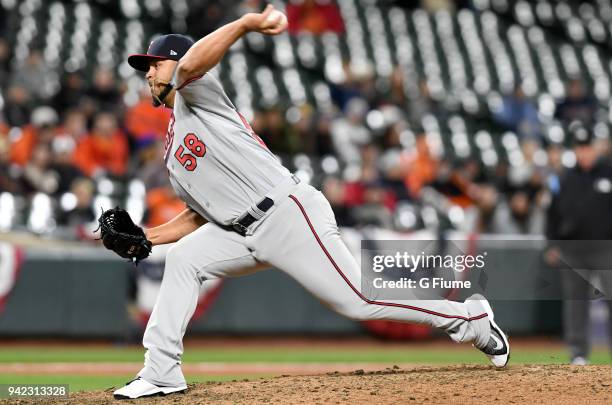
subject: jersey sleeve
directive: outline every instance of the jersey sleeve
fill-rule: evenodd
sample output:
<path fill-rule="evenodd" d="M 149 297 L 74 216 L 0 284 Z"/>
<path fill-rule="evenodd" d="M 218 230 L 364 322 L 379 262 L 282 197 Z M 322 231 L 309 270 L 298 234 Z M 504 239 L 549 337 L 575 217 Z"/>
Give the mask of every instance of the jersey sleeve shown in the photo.
<path fill-rule="evenodd" d="M 185 80 L 181 83 L 177 83 L 177 90 L 183 98 L 187 104 L 204 105 L 209 105 L 218 100 L 219 94 L 223 92 L 218 76 L 218 68 L 216 67 L 202 75 L 195 76 Z"/>

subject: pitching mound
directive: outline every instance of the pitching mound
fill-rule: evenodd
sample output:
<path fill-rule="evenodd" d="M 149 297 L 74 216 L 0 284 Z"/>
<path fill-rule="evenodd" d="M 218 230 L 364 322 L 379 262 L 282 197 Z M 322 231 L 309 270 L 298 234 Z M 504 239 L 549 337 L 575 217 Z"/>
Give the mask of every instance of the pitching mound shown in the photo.
<path fill-rule="evenodd" d="M 358 403 L 394 404 L 400 403 L 433 404 L 459 403 L 463 404 L 550 403 L 557 405 L 583 403 L 612 403 L 612 366 L 518 365 L 500 371 L 484 366 L 452 366 L 448 367 L 420 366 L 408 369 L 393 368 L 375 372 L 364 372 L 360 369 L 350 373 L 330 373 L 325 375 L 303 376 L 286 376 L 255 380 L 190 385 L 187 393 L 149 399 L 146 403 L 223 404 L 280 403 L 286 404 L 301 403 L 307 404 Z M 70 402 L 76 403 L 117 404 L 112 398 L 112 388 L 108 390 L 73 394 Z M 143 403 L 143 401 L 122 401 L 122 403 Z"/>

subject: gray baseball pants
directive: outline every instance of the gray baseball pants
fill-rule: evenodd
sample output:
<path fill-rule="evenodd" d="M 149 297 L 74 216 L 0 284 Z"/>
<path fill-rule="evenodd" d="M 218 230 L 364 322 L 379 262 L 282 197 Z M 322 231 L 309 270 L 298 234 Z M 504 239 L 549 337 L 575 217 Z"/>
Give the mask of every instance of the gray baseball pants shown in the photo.
<path fill-rule="evenodd" d="M 250 226 L 246 236 L 224 229 L 213 223 L 208 223 L 183 238 L 168 250 L 166 259 L 165 272 L 157 300 L 144 335 L 143 344 L 146 349 L 144 368 L 137 374 L 153 384 L 175 387 L 186 383 L 180 367 L 183 350 L 182 340 L 188 323 L 195 309 L 201 285 L 212 279 L 238 276 L 273 267 L 288 274 L 319 299 L 339 313 L 355 320 L 392 320 L 426 324 L 444 330 L 455 342 L 472 342 L 482 347 L 489 340 L 489 324 L 486 313 L 477 301 L 456 302 L 445 300 L 422 300 L 382 301 L 363 296 L 360 291 L 360 267 L 341 239 L 331 207 L 321 192 L 304 183 L 284 182 L 269 194 L 276 203 L 261 219 Z"/>

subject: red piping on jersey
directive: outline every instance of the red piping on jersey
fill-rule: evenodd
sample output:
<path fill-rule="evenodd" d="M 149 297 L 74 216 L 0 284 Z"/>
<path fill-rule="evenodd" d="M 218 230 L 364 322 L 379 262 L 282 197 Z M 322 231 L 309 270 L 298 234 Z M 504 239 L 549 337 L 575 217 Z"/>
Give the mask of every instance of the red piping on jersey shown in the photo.
<path fill-rule="evenodd" d="M 251 136 L 262 146 L 266 149 L 269 150 L 269 149 L 265 143 L 261 138 L 260 136 L 256 134 L 249 123 L 246 119 L 240 112 L 236 111 L 238 115 L 246 129 L 250 132 Z"/>
<path fill-rule="evenodd" d="M 188 79 L 184 82 L 176 89 L 177 91 L 180 90 L 190 83 L 203 77 L 205 75 L 200 75 Z"/>
<path fill-rule="evenodd" d="M 296 197 L 292 195 L 288 196 L 297 204 L 310 228 L 310 229 L 321 248 L 335 269 L 358 297 L 369 304 L 404 308 L 427 313 L 432 315 L 450 319 L 460 319 L 466 321 L 473 321 L 489 316 L 486 312 L 473 317 L 467 317 L 456 315 L 449 315 L 414 306 L 389 302 L 384 302 L 371 300 L 366 297 L 358 290 L 354 286 L 348 279 L 336 263 L 322 242 L 315 230 L 309 218 L 302 205 Z"/>

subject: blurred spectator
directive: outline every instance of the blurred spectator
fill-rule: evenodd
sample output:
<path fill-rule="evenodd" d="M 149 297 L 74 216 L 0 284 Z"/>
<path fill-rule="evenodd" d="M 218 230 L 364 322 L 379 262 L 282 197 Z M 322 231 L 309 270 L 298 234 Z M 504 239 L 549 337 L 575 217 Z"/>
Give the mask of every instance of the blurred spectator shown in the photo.
<path fill-rule="evenodd" d="M 108 172 L 119 177 L 126 173 L 128 158 L 128 145 L 126 137 L 122 131 L 118 128 L 116 116 L 108 112 L 98 113 L 95 119 L 92 132 L 79 141 L 76 148 L 74 156 L 74 160 L 77 166 L 84 173 L 89 176 L 98 176 Z"/>
<path fill-rule="evenodd" d="M 594 124 L 595 114 L 597 106 L 595 99 L 586 93 L 582 80 L 578 79 L 574 79 L 569 82 L 567 89 L 567 97 L 557 105 L 555 112 L 555 117 L 561 120 L 565 125 L 569 125 L 573 121 L 581 121 L 585 126 L 590 127 Z"/>
<path fill-rule="evenodd" d="M 530 200 L 535 201 L 539 200 L 539 194 L 543 188 L 546 181 L 547 172 L 541 161 L 536 161 L 536 155 L 545 154 L 541 148 L 539 142 L 532 140 L 526 140 L 521 143 L 522 156 L 524 157 L 524 161 L 520 164 L 510 165 L 506 177 L 506 184 L 504 184 L 505 191 L 512 193 L 517 190 L 521 190 L 527 193 Z"/>
<path fill-rule="evenodd" d="M 574 149 L 577 165 L 564 171 L 556 188 L 551 189 L 552 201 L 548 211 L 546 235 L 550 242 L 550 247 L 546 253 L 546 261 L 551 265 L 562 269 L 562 288 L 564 296 L 563 313 L 565 338 L 570 350 L 571 363 L 577 365 L 587 364 L 590 352 L 589 331 L 589 310 L 593 277 L 599 276 L 610 314 L 612 314 L 612 272 L 606 269 L 612 259 L 609 244 L 597 242 L 612 240 L 612 166 L 600 158 L 592 144 L 592 134 L 584 127 L 574 125 L 571 129 L 575 144 Z M 575 242 L 589 239 L 589 244 Z M 612 322 L 608 322 L 610 333 L 612 330 Z M 612 345 L 612 332 L 609 336 Z M 559 240 L 567 241 L 562 244 Z"/>
<path fill-rule="evenodd" d="M 177 197 L 170 185 L 163 187 L 159 187 L 152 189 L 147 192 L 146 201 L 148 217 L 146 223 L 148 227 L 154 227 L 165 223 L 169 221 L 185 210 L 186 206 L 184 201 Z"/>
<path fill-rule="evenodd" d="M 107 111 L 120 112 L 122 105 L 120 92 L 117 86 L 113 71 L 106 68 L 99 68 L 94 72 L 93 86 L 86 91 L 86 97 L 85 110 L 90 117 L 97 111 Z"/>
<path fill-rule="evenodd" d="M 145 138 L 141 144 L 138 153 L 139 160 L 138 169 L 138 178 L 142 180 L 147 190 L 164 187 L 170 185 L 169 180 L 167 175 L 167 171 L 163 157 L 163 145 L 161 139 L 151 138 Z M 149 142 L 144 142 L 146 140 Z"/>
<path fill-rule="evenodd" d="M 131 137 L 137 142 L 142 139 L 150 137 L 161 138 L 165 136 L 168 126 L 171 110 L 164 108 L 157 108 L 152 105 L 150 91 L 145 85 L 140 92 L 140 99 L 135 105 L 127 110 L 125 117 L 125 127 Z"/>
<path fill-rule="evenodd" d="M 347 60 L 343 62 L 343 80 L 330 87 L 332 99 L 342 111 L 346 111 L 349 102 L 356 98 L 360 98 L 366 101 L 368 107 L 378 105 L 380 95 L 377 91 L 373 67 L 368 63 L 354 64 Z"/>
<path fill-rule="evenodd" d="M 320 141 L 319 134 L 315 133 L 315 121 L 316 117 L 314 109 L 310 104 L 306 103 L 299 107 L 293 107 L 289 109 L 285 115 L 289 124 L 293 126 L 295 130 L 294 153 L 303 153 L 309 155 L 314 155 L 319 147 L 318 142 Z"/>
<path fill-rule="evenodd" d="M 57 190 L 59 182 L 58 174 L 51 169 L 52 156 L 49 143 L 38 143 L 33 149 L 31 158 L 24 168 L 22 180 L 24 192 L 29 193 L 41 192 L 49 195 L 54 194 Z"/>
<path fill-rule="evenodd" d="M 269 148 L 276 153 L 283 153 L 292 154 L 297 153 L 300 149 L 300 139 L 294 127 L 289 124 L 286 120 L 282 110 L 277 107 L 273 107 L 267 110 L 257 113 L 254 122 L 253 130 L 257 133 Z"/>
<path fill-rule="evenodd" d="M 376 76 L 374 67 L 370 62 L 366 62 L 359 64 L 349 63 L 345 65 L 350 72 L 352 82 L 359 95 L 367 102 L 369 107 L 375 107 L 379 105 L 388 103 L 386 93 L 380 92 L 377 88 Z"/>
<path fill-rule="evenodd" d="M 302 32 L 309 32 L 313 34 L 318 35 L 328 31 L 338 33 L 344 33 L 344 24 L 338 7 L 333 0 L 290 0 L 286 6 L 286 12 L 289 23 L 288 31 L 292 34 L 298 34 Z"/>
<path fill-rule="evenodd" d="M 189 28 L 189 35 L 196 39 L 203 37 L 223 25 L 235 19 L 248 12 L 256 12 L 258 13 L 262 11 L 261 0 L 249 1 L 245 3 L 254 3 L 254 7 L 251 9 L 240 7 L 237 0 L 217 0 L 213 1 L 189 1 L 189 11 L 186 16 L 184 26 L 181 19 L 175 19 L 172 24 L 174 32 L 180 32 Z M 240 12 L 244 9 L 244 13 Z"/>
<path fill-rule="evenodd" d="M 406 157 L 405 168 L 405 185 L 413 197 L 418 197 L 423 186 L 430 184 L 436 181 L 438 175 L 439 161 L 431 154 L 426 135 L 422 133 L 417 136 L 415 142 L 415 149 Z"/>
<path fill-rule="evenodd" d="M 314 127 L 310 136 L 314 137 L 316 139 L 314 153 L 317 156 L 335 155 L 332 137 L 331 138 L 330 128 L 332 120 L 332 117 L 328 114 L 316 112 L 313 118 L 313 125 Z"/>
<path fill-rule="evenodd" d="M 85 178 L 76 178 L 70 186 L 70 192 L 75 196 L 75 207 L 63 212 L 59 216 L 59 224 L 74 227 L 81 227 L 85 224 L 90 223 L 96 219 L 96 215 L 92 206 L 94 191 L 95 190 L 93 182 L 89 179 Z"/>
<path fill-rule="evenodd" d="M 4 115 L 9 126 L 17 127 L 21 127 L 29 123 L 31 111 L 31 96 L 27 89 L 20 85 L 11 83 L 7 91 L 4 106 Z"/>
<path fill-rule="evenodd" d="M 548 175 L 547 178 L 551 175 L 560 175 L 563 169 L 562 160 L 563 146 L 557 143 L 550 143 L 547 148 L 547 162 L 546 171 Z"/>
<path fill-rule="evenodd" d="M 440 161 L 438 169 L 438 173 L 437 177 L 432 185 L 436 190 L 448 198 L 449 202 L 462 208 L 467 209 L 474 206 L 480 200 L 483 187 L 487 187 L 487 180 L 480 163 L 472 158 L 455 160 L 452 164 L 445 160 Z"/>
<path fill-rule="evenodd" d="M 347 193 L 345 197 L 348 202 L 354 206 L 354 215 L 360 224 L 365 225 L 373 225 L 385 228 L 391 228 L 392 221 L 391 214 L 395 206 L 395 197 L 391 191 L 387 190 L 384 186 L 383 179 L 379 167 L 379 160 L 380 150 L 375 144 L 369 144 L 361 147 L 361 173 L 358 181 L 347 184 L 345 191 Z"/>
<path fill-rule="evenodd" d="M 476 204 L 478 211 L 478 217 L 474 226 L 474 231 L 480 233 L 501 233 L 497 228 L 496 214 L 499 212 L 498 207 L 500 196 L 496 188 L 490 185 L 483 185 L 479 190 L 478 198 L 476 200 Z"/>
<path fill-rule="evenodd" d="M 78 143 L 81 139 L 87 135 L 87 117 L 80 109 L 69 109 L 64 112 L 64 118 L 61 126 L 56 131 L 58 137 L 68 137 L 72 139 L 74 143 Z"/>
<path fill-rule="evenodd" d="M 17 135 L 12 141 L 11 152 L 11 161 L 19 165 L 23 166 L 27 164 L 35 147 L 40 143 L 50 144 L 55 134 L 55 127 L 58 122 L 58 118 L 57 114 L 53 108 L 46 106 L 35 108 L 31 115 L 31 124 L 26 125 L 21 129 L 14 130 Z"/>
<path fill-rule="evenodd" d="M 10 142 L 8 136 L 4 134 L 0 134 L 0 193 L 5 191 L 13 193 L 21 193 L 21 185 L 19 179 L 20 172 L 19 168 L 10 162 Z"/>
<path fill-rule="evenodd" d="M 533 196 L 526 190 L 516 190 L 509 195 L 507 199 L 501 196 L 494 200 L 495 205 L 492 208 L 492 217 L 489 223 L 485 224 L 480 231 L 486 233 L 542 235 L 544 228 L 544 214 L 539 205 L 534 200 L 535 196 Z"/>
<path fill-rule="evenodd" d="M 345 112 L 345 116 L 339 116 L 331 124 L 330 131 L 336 152 L 340 156 L 342 160 L 348 164 L 358 164 L 360 161 L 360 147 L 367 144 L 372 139 L 369 130 L 365 127 L 364 122 L 365 116 L 368 110 L 368 105 L 362 98 L 353 98 L 347 104 Z"/>
<path fill-rule="evenodd" d="M 59 90 L 53 99 L 53 103 L 59 111 L 65 111 L 79 106 L 83 100 L 86 91 L 85 84 L 83 77 L 83 72 L 72 72 L 66 74 L 63 79 Z"/>
<path fill-rule="evenodd" d="M 53 154 L 51 169 L 57 174 L 58 182 L 56 193 L 58 195 L 68 192 L 71 186 L 76 179 L 84 176 L 82 172 L 74 165 L 73 157 L 76 144 L 73 138 L 69 136 L 56 136 L 51 145 L 51 149 Z"/>
<path fill-rule="evenodd" d="M 47 67 L 44 62 L 40 51 L 36 50 L 32 50 L 29 54 L 25 61 L 25 64 L 14 71 L 11 80 L 12 84 L 25 88 L 30 95 L 36 100 L 45 100 L 48 96 L 48 81 L 50 80 L 51 76 Z"/>
<path fill-rule="evenodd" d="M 504 96 L 499 110 L 494 113 L 494 118 L 500 123 L 510 130 L 516 133 L 520 139 L 541 139 L 541 131 L 537 108 L 534 103 L 527 98 L 523 90 L 521 85 L 517 85 L 513 94 Z"/>
<path fill-rule="evenodd" d="M 335 177 L 327 177 L 323 182 L 321 189 L 323 193 L 330 203 L 331 206 L 336 218 L 337 224 L 341 227 L 352 227 L 358 224 L 354 216 L 354 212 L 350 205 L 347 203 L 346 192 L 346 186 L 344 182 Z"/>
<path fill-rule="evenodd" d="M 380 166 L 383 176 L 385 187 L 392 191 L 398 200 L 408 200 L 412 199 L 409 189 L 405 183 L 405 180 L 408 169 L 404 149 L 401 142 L 402 133 L 407 130 L 405 121 L 398 121 L 388 127 L 383 137 L 383 149 L 380 160 Z"/>

